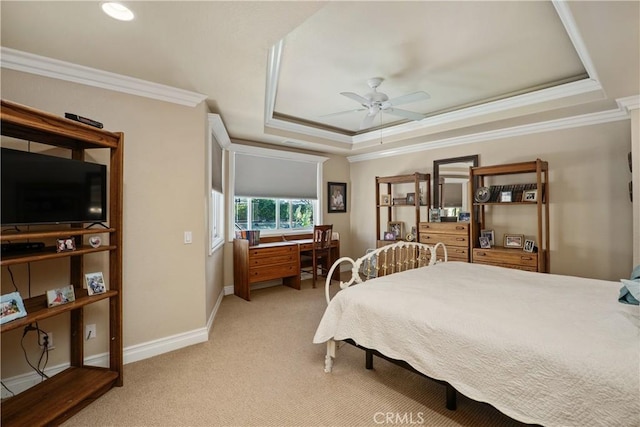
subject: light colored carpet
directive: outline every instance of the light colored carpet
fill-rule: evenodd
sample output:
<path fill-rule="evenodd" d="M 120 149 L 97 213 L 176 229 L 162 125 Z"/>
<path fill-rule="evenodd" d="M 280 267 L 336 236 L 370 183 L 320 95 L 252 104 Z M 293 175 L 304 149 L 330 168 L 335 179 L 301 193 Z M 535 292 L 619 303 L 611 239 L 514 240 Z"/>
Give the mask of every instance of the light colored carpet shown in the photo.
<path fill-rule="evenodd" d="M 374 358 L 374 370 L 364 369 L 364 352 L 346 344 L 339 350 L 333 373 L 323 373 L 325 346 L 312 344 L 312 339 L 325 307 L 323 283 L 313 290 L 310 280 L 305 280 L 300 291 L 281 286 L 259 290 L 252 293 L 252 301 L 248 302 L 234 296 L 226 296 L 221 304 L 208 342 L 124 366 L 124 387 L 113 389 L 66 422 L 64 426 L 368 426 L 384 425 L 439 426 L 521 426 L 490 406 L 472 401 L 459 394 L 457 411 L 450 411 L 445 408 L 445 387 L 378 358 Z"/>

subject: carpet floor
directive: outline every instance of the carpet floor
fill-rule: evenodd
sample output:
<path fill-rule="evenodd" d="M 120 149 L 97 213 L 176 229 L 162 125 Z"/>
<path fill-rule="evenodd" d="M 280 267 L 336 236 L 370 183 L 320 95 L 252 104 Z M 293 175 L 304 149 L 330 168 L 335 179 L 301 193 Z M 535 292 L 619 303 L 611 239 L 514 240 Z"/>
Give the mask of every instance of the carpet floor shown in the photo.
<path fill-rule="evenodd" d="M 310 280 L 304 280 L 300 291 L 281 286 L 252 291 L 252 301 L 248 302 L 232 295 L 224 297 L 214 322 L 209 341 L 124 366 L 124 387 L 113 389 L 64 423 L 65 427 L 78 426 L 377 426 L 523 426 L 490 406 L 458 395 L 458 410 L 450 411 L 445 408 L 445 387 L 376 357 L 373 370 L 364 369 L 364 352 L 347 344 L 340 347 L 332 374 L 323 373 L 325 346 L 312 344 L 313 335 L 326 306 L 323 283 L 312 289 Z"/>

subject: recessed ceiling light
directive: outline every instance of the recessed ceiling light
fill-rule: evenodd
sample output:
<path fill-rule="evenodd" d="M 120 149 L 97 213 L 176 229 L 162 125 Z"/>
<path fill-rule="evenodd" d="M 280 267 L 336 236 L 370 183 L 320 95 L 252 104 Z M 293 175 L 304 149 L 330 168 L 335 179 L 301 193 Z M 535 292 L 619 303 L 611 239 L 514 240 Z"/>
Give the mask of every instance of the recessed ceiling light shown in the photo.
<path fill-rule="evenodd" d="M 133 12 L 125 6 L 120 3 L 114 2 L 103 2 L 101 5 L 102 9 L 106 14 L 115 19 L 123 21 L 128 21 L 133 20 L 134 16 Z"/>

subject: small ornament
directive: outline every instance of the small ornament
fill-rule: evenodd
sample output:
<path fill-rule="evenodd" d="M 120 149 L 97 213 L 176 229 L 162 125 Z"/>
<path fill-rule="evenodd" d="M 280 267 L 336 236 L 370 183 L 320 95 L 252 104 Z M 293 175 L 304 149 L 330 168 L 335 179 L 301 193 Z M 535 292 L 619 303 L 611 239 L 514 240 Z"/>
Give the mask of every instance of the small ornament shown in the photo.
<path fill-rule="evenodd" d="M 98 248 L 101 244 L 101 240 L 100 236 L 91 236 L 89 239 L 89 244 L 94 248 Z"/>

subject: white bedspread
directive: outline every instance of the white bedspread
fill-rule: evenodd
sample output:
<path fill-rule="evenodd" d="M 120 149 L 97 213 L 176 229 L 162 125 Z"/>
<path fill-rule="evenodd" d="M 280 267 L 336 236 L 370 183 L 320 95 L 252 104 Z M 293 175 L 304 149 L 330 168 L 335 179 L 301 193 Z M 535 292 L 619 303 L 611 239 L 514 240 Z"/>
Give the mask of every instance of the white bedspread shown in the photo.
<path fill-rule="evenodd" d="M 374 279 L 338 292 L 327 308 L 316 332 L 313 343 L 323 343 L 332 338 L 338 340 L 350 338 L 360 345 L 377 350 L 389 357 L 404 360 L 428 376 L 448 382 L 460 392 L 475 400 L 489 403 L 516 420 L 550 426 L 639 426 L 640 422 L 640 308 L 616 302 L 621 283 L 556 275 L 534 273 L 469 263 L 449 262 Z"/>

